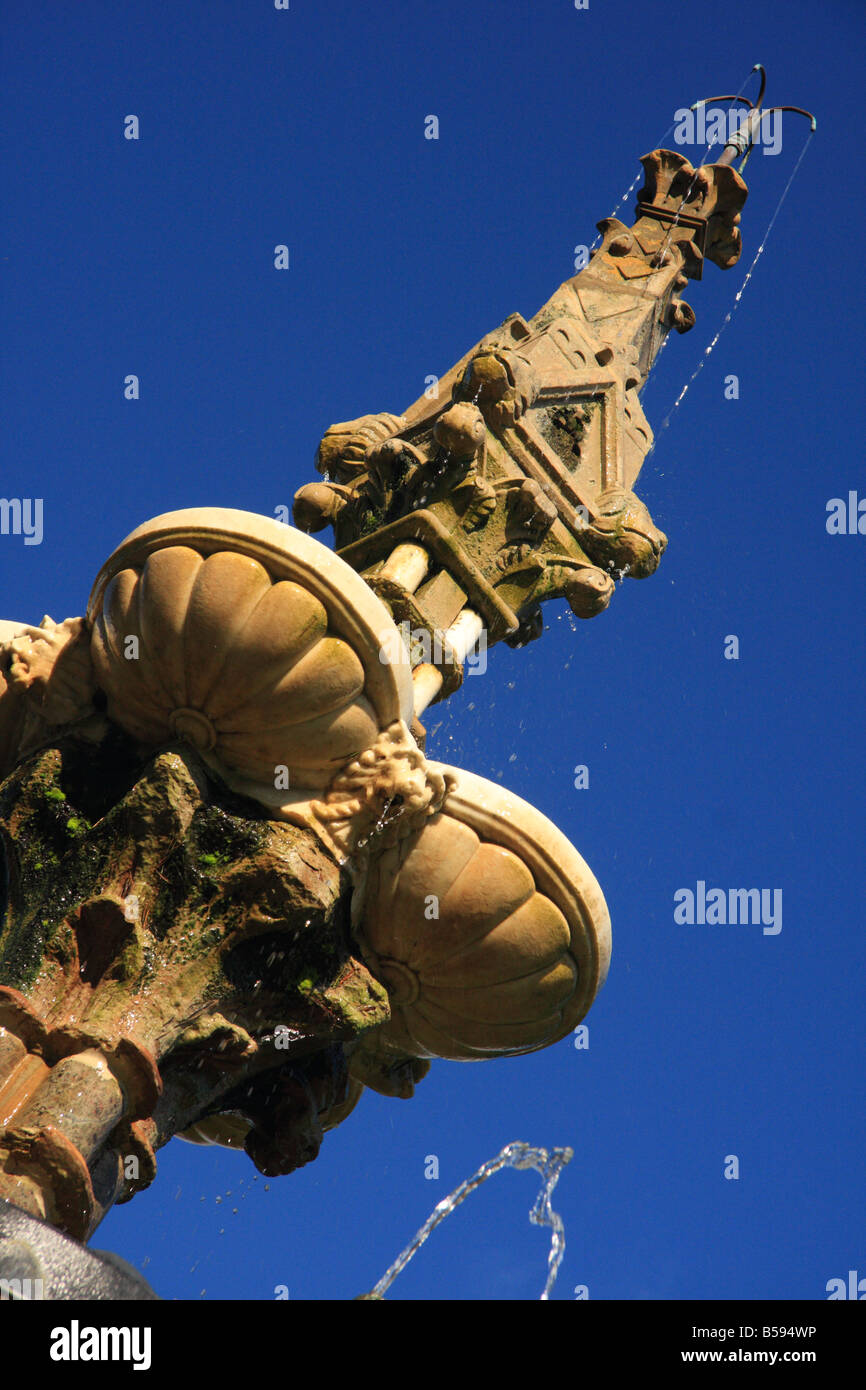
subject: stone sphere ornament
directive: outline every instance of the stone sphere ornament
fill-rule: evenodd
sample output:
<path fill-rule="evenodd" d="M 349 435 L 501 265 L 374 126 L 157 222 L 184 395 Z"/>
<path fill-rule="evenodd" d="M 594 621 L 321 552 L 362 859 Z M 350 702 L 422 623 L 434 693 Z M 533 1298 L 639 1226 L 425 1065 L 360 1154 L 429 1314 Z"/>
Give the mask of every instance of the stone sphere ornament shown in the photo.
<path fill-rule="evenodd" d="M 389 640 L 394 624 L 386 608 L 357 574 L 335 554 L 298 530 L 266 517 L 218 507 L 167 513 L 137 528 L 114 552 L 97 576 L 88 607 L 95 678 L 108 699 L 108 716 L 139 742 L 156 748 L 179 737 L 250 781 L 273 785 L 283 770 L 283 787 L 324 789 L 342 765 L 371 747 L 382 729 L 396 720 L 411 719 L 412 693 L 409 661 L 402 645 Z M 386 643 L 390 660 L 379 654 Z"/>
<path fill-rule="evenodd" d="M 413 834 L 379 855 L 370 867 L 358 939 L 369 966 L 388 988 L 392 1017 L 376 1034 L 396 1051 L 409 1056 L 468 1060 L 526 1053 L 564 1038 L 585 1016 L 607 974 L 611 950 L 609 914 L 600 886 L 573 844 L 541 812 L 497 784 L 459 769 L 433 765 L 451 786 L 442 809 Z"/>

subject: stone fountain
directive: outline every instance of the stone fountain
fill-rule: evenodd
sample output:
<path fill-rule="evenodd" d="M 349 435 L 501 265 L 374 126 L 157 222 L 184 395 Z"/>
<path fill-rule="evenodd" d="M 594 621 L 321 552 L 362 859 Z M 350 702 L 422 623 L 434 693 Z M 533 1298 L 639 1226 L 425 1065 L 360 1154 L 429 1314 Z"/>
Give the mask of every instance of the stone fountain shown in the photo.
<path fill-rule="evenodd" d="M 605 218 L 592 259 L 529 320 L 513 313 L 402 415 L 379 413 L 329 428 L 317 454 L 321 480 L 299 489 L 293 522 L 209 506 L 162 515 L 133 529 L 96 575 L 85 616 L 0 625 L 0 827 L 5 865 L 0 920 L 0 1254 L 43 1280 L 47 1297 L 153 1297 L 136 1275 L 84 1248 L 105 1213 L 154 1181 L 157 1150 L 173 1136 L 243 1148 L 262 1174 L 286 1174 L 315 1158 L 326 1132 L 347 1119 L 367 1087 L 406 1100 L 437 1058 L 480 1060 L 535 1051 L 563 1039 L 584 1018 L 608 972 L 611 927 L 601 888 L 579 852 L 544 815 L 497 784 L 427 757 L 422 713 L 460 687 L 467 659 L 501 641 L 520 647 L 542 633 L 541 604 L 563 598 L 582 620 L 604 611 L 621 579 L 651 576 L 667 543 L 633 490 L 653 436 L 637 396 L 669 331 L 688 332 L 696 318 L 680 292 L 711 261 L 725 269 L 737 262 L 746 185 L 730 163 L 743 144 L 699 168 L 666 149 L 647 154 L 634 225 Z M 336 553 L 310 536 L 333 525 Z"/>

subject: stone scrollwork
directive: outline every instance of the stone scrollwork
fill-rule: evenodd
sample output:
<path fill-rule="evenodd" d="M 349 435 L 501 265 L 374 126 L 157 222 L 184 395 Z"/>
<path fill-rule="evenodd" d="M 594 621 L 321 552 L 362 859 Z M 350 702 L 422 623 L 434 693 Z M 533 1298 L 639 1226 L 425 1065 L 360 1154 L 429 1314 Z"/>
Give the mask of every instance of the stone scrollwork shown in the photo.
<path fill-rule="evenodd" d="M 11 685 L 25 689 L 35 698 L 43 718 L 51 725 L 66 725 L 91 713 L 94 683 L 84 622 L 82 618 L 70 618 L 59 624 L 46 615 L 38 628 L 26 626 L 8 642 L 10 654 L 9 679 Z"/>
<path fill-rule="evenodd" d="M 409 730 L 402 721 L 396 721 L 381 733 L 373 745 L 347 764 L 331 782 L 325 799 L 312 802 L 313 813 L 321 824 L 335 826 L 341 822 L 351 827 L 351 836 L 346 845 L 353 850 L 369 842 L 370 831 L 375 833 L 377 847 L 387 847 L 423 825 L 426 819 L 440 809 L 451 783 L 448 776 L 429 764 L 417 746 Z"/>

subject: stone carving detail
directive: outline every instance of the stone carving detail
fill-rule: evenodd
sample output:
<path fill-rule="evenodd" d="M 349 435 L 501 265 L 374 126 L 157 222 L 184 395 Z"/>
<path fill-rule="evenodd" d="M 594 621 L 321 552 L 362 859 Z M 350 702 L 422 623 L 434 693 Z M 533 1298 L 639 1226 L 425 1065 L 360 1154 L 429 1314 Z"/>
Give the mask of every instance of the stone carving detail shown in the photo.
<path fill-rule="evenodd" d="M 316 468 L 327 480 L 332 479 L 340 484 L 349 484 L 365 471 L 367 452 L 373 446 L 399 433 L 405 426 L 405 418 L 385 413 L 366 415 L 355 420 L 331 426 L 321 441 L 316 458 Z"/>
<path fill-rule="evenodd" d="M 457 502 L 457 509 L 462 512 L 462 525 L 469 531 L 484 525 L 496 507 L 495 491 L 486 478 L 487 432 L 484 417 L 477 405 L 469 402 L 457 402 L 441 415 L 434 426 L 433 437 L 439 447 L 432 463 L 442 480 L 442 490 L 450 491 Z"/>
<path fill-rule="evenodd" d="M 325 790 L 342 766 L 373 746 L 382 728 L 412 713 L 407 657 L 383 663 L 378 652 L 393 624 L 385 608 L 350 568 L 316 542 L 265 518 L 213 508 L 159 517 L 124 542 L 102 569 L 89 605 L 95 672 L 108 700 L 108 715 L 134 738 L 151 749 L 179 737 L 252 782 L 287 788 Z"/>
<path fill-rule="evenodd" d="M 420 398 L 402 415 L 373 415 L 331 427 L 321 445 L 318 465 L 327 480 L 298 490 L 294 521 L 312 532 L 332 521 L 339 553 L 367 579 L 400 620 L 431 637 L 445 632 L 435 676 L 418 678 L 420 709 L 458 687 L 463 673 L 446 633 L 450 624 L 462 622 L 465 633 L 480 616 L 488 645 L 501 640 L 520 646 L 540 633 L 539 603 L 565 597 L 575 614 L 589 618 L 604 610 L 613 592 L 612 578 L 642 578 L 656 570 L 667 541 L 633 491 L 653 436 L 637 395 L 667 334 L 691 330 L 696 315 L 679 294 L 690 279 L 700 279 L 706 258 L 727 269 L 740 256 L 739 216 L 748 190 L 728 164 L 696 167 L 676 151 L 656 150 L 643 157 L 644 180 L 633 227 L 612 216 L 597 223 L 603 239 L 584 269 L 563 284 L 530 320 L 512 313 L 439 380 L 435 399 Z"/>
<path fill-rule="evenodd" d="M 498 431 L 517 421 L 533 403 L 538 393 L 538 379 L 530 361 L 523 355 L 506 348 L 485 349 L 472 357 L 454 391 L 455 399 L 477 404 L 491 427 Z"/>
<path fill-rule="evenodd" d="M 352 464 L 356 471 L 351 484 L 308 484 L 298 490 L 294 500 L 294 520 L 300 529 L 312 533 L 338 521 L 355 536 L 363 536 L 369 531 L 422 508 L 443 497 L 450 496 L 461 514 L 462 525 L 470 531 L 484 525 L 495 508 L 495 492 L 486 478 L 486 428 L 483 413 L 473 404 L 459 401 L 437 418 L 426 454 L 401 437 L 370 438 L 375 432 L 372 426 L 359 433 L 357 420 L 346 426 L 332 426 L 324 439 L 352 440 Z M 392 423 L 397 417 L 365 417 L 372 421 Z M 332 458 L 333 464 L 344 477 L 347 470 Z"/>
<path fill-rule="evenodd" d="M 0 1099 L 10 1119 L 0 1134 L 0 1193 L 84 1239 L 106 1207 L 144 1188 L 155 1174 L 155 1149 L 177 1130 L 195 1142 L 242 1146 L 264 1174 L 287 1173 L 316 1156 L 324 1133 L 349 1115 L 366 1085 L 392 1096 L 410 1096 L 432 1057 L 488 1057 L 538 1049 L 564 1035 L 586 1012 L 606 973 L 610 925 L 600 888 L 578 854 L 543 816 L 490 782 L 426 760 L 410 732 L 412 691 L 405 648 L 387 611 L 352 569 L 299 532 L 249 514 L 206 508 L 159 517 L 132 533 L 106 562 L 94 586 L 86 618 L 36 629 L 7 629 L 0 721 L 10 700 L 31 699 L 66 731 L 61 742 L 17 767 L 0 792 L 0 815 L 14 859 L 11 930 L 0 931 Z M 483 435 L 475 407 L 462 403 L 439 433 L 471 487 L 483 468 Z M 21 923 L 34 924 L 42 965 L 38 983 L 26 997 L 30 954 L 20 950 Z M 94 762 L 118 778 L 119 792 L 91 790 L 79 773 Z M 88 756 L 80 743 L 98 689 L 108 702 Z M 87 1121 L 65 1126 L 71 1094 L 91 1097 Z M 544 499 L 528 486 L 516 509 L 526 525 Z M 239 791 L 264 808 L 267 818 L 245 816 L 232 794 Z M 287 1058 L 269 1046 L 288 1008 Z M 57 860 L 49 883 L 34 876 L 32 864 L 53 854 Z M 319 937 L 297 931 L 303 912 L 317 917 Z M 271 773 L 287 765 L 290 786 L 279 789 Z M 120 1157 L 138 1158 L 135 1177 L 127 1178 Z M 57 890 L 60 918 L 41 899 Z M 286 979 L 273 961 L 292 960 Z"/>
<path fill-rule="evenodd" d="M 550 410 L 548 414 L 549 429 L 559 441 L 562 448 L 579 458 L 581 454 L 581 447 L 587 428 L 592 418 L 592 406 L 587 403 L 579 403 L 575 405 L 561 405 Z"/>
<path fill-rule="evenodd" d="M 602 567 L 628 572 L 632 577 L 645 577 L 655 572 L 667 543 L 667 537 L 656 528 L 645 505 L 635 494 L 613 488 L 601 498 L 598 517 L 581 535 L 582 548 Z"/>
<path fill-rule="evenodd" d="M 565 1036 L 582 1019 L 606 974 L 610 948 L 608 911 L 596 880 L 572 845 L 541 813 L 497 785 L 456 769 L 439 769 L 452 785 L 442 810 L 418 830 L 378 856 L 372 865 L 358 935 L 367 964 L 388 987 L 392 1016 L 375 1034 L 404 1055 L 462 1060 L 536 1050 Z"/>
<path fill-rule="evenodd" d="M 92 712 L 92 696 L 95 689 L 83 619 L 71 617 L 58 625 L 47 615 L 38 628 L 27 627 L 10 641 L 9 683 L 14 688 L 26 689 L 48 725 L 57 726 L 70 724 Z"/>
<path fill-rule="evenodd" d="M 683 299 L 673 299 L 670 304 L 668 312 L 668 324 L 681 334 L 690 331 L 697 320 L 694 311 Z"/>
<path fill-rule="evenodd" d="M 420 452 L 400 438 L 394 438 L 372 446 L 366 455 L 366 477 L 360 480 L 353 492 L 352 501 L 356 511 L 362 510 L 365 502 L 374 515 L 385 520 L 391 519 L 396 509 L 401 511 L 419 489 L 418 475 L 425 462 Z"/>
<path fill-rule="evenodd" d="M 331 782 L 325 799 L 311 801 L 308 813 L 300 815 L 350 868 L 355 886 L 353 913 L 357 913 L 365 888 L 370 857 L 414 832 L 440 809 L 451 785 L 448 774 L 442 774 L 435 766 L 428 763 L 405 724 L 398 720 L 381 733 L 373 745 L 346 765 Z M 292 808 L 286 806 L 284 814 L 292 818 Z"/>
<path fill-rule="evenodd" d="M 389 1016 L 386 993 L 351 949 L 341 873 L 331 854 L 308 831 L 267 820 L 227 791 L 193 751 L 165 750 L 145 760 L 122 731 L 110 728 L 100 743 L 84 742 L 76 732 L 21 764 L 0 788 L 0 824 L 9 873 L 0 943 L 0 1195 L 84 1240 L 109 1206 L 146 1186 L 155 1173 L 154 1152 L 179 1130 L 222 1111 L 243 1117 L 259 1131 L 246 1150 L 269 1171 L 285 1171 L 314 1156 L 316 1133 L 340 1121 L 347 1080 L 339 1049 Z M 317 1099 L 315 1107 L 298 1106 L 295 1086 Z M 267 1095 L 281 1098 L 268 1126 Z M 130 1155 L 138 1159 L 135 1175 L 125 1165 Z"/>
<path fill-rule="evenodd" d="M 226 550 L 204 557 L 191 547 L 171 546 L 151 554 L 140 568 L 125 568 L 110 581 L 94 624 L 93 655 L 98 682 L 108 697 L 108 715 L 140 742 L 155 747 L 179 737 L 253 778 L 273 782 L 278 766 L 286 766 L 291 785 L 326 786 L 335 766 L 367 748 L 378 732 L 377 716 L 366 694 L 364 668 L 349 643 L 333 634 L 324 605 L 300 585 L 285 580 L 275 584 L 259 561 Z"/>
<path fill-rule="evenodd" d="M 306 533 L 315 533 L 330 525 L 335 527 L 342 514 L 355 495 L 350 487 L 329 482 L 307 484 L 300 488 L 294 498 L 293 513 L 296 526 Z"/>
<path fill-rule="evenodd" d="M 748 193 L 747 186 L 739 174 L 730 166 L 715 164 L 694 168 L 686 158 L 673 151 L 657 150 L 641 158 L 646 181 L 638 197 L 638 215 L 658 219 L 680 230 L 692 228 L 698 233 L 698 251 L 725 270 L 734 265 L 741 254 L 740 215 Z"/>
<path fill-rule="evenodd" d="M 576 616 L 586 619 L 596 616 L 607 608 L 615 590 L 615 585 L 611 575 L 594 566 L 578 564 L 563 556 L 559 562 L 554 561 L 549 565 L 544 578 L 557 593 L 561 593 Z"/>
<path fill-rule="evenodd" d="M 46 615 L 39 627 L 0 623 L 0 778 L 24 755 L 46 744 L 58 730 L 89 720 L 99 722 L 93 702 L 96 687 L 90 655 L 89 635 L 83 618 L 70 618 L 58 624 Z"/>
<path fill-rule="evenodd" d="M 314 811 L 323 822 L 351 822 L 358 832 L 379 823 L 379 832 L 387 831 L 380 843 L 387 845 L 418 827 L 426 817 L 439 809 L 447 790 L 447 780 L 431 770 L 404 723 L 395 720 L 361 755 L 345 765 L 330 784 L 326 799 L 313 802 Z M 400 804 L 392 820 L 382 821 L 395 799 Z"/>
<path fill-rule="evenodd" d="M 539 485 L 530 478 L 511 492 L 511 520 L 514 525 L 535 540 L 540 540 L 550 529 L 557 516 L 556 508 Z"/>
<path fill-rule="evenodd" d="M 347 508 L 356 513 L 356 527 L 363 532 L 368 517 L 373 520 L 390 506 L 394 489 L 408 470 L 420 461 L 417 455 L 408 454 L 405 444 L 394 437 L 406 426 L 403 417 L 380 413 L 333 425 L 326 432 L 317 450 L 316 467 L 326 480 L 322 483 L 305 485 L 296 493 L 293 510 L 296 526 L 304 532 L 315 533 L 329 524 L 335 525 Z M 393 439 L 396 443 L 393 449 L 381 448 Z M 366 515 L 360 504 L 363 499 L 368 503 Z"/>
<path fill-rule="evenodd" d="M 364 1083 L 351 1076 L 340 1048 L 331 1048 L 318 1054 L 303 1067 L 284 1067 L 276 1077 L 271 1073 L 242 1084 L 224 1103 L 238 1108 L 207 1116 L 181 1133 L 180 1137 L 192 1143 L 217 1145 L 234 1149 L 245 1149 L 259 1171 L 267 1176 L 285 1176 L 317 1158 L 324 1135 L 348 1118 L 363 1093 Z"/>
<path fill-rule="evenodd" d="M 536 549 L 531 541 L 521 541 L 503 546 L 496 557 L 496 567 L 504 575 L 511 574 L 523 570 L 530 570 L 540 575 L 544 572 L 547 562 L 544 556 Z"/>

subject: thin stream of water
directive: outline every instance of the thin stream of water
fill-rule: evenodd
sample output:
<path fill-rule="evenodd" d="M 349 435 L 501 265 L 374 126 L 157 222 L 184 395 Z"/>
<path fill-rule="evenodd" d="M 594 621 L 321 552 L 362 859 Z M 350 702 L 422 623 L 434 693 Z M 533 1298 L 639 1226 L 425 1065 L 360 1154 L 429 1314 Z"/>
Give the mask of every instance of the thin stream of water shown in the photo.
<path fill-rule="evenodd" d="M 707 360 L 712 353 L 722 333 L 732 318 L 740 302 L 762 254 L 783 203 L 798 171 L 814 132 L 810 131 L 778 202 L 762 239 L 741 285 L 730 308 L 725 315 L 720 326 L 708 345 L 691 376 L 687 381 L 659 427 L 645 461 L 652 455 L 661 435 L 667 427 L 690 387 L 703 368 Z"/>
<path fill-rule="evenodd" d="M 505 1167 L 536 1170 L 543 1178 L 543 1185 L 529 1215 L 533 1224 L 549 1226 L 552 1230 L 551 1245 L 548 1257 L 548 1277 L 540 1301 L 549 1300 L 565 1250 L 565 1234 L 562 1219 L 551 1207 L 551 1196 L 562 1169 L 574 1157 L 572 1148 L 555 1148 L 551 1152 L 516 1141 L 505 1146 L 497 1156 L 483 1163 L 474 1175 L 465 1181 L 439 1203 L 414 1238 L 372 1290 L 372 1297 L 383 1297 L 398 1275 L 426 1241 L 433 1230 L 475 1190 L 492 1175 Z"/>
<path fill-rule="evenodd" d="M 721 143 L 715 136 L 706 146 L 701 157 L 694 166 L 695 172 L 690 184 L 677 209 L 674 219 L 669 228 L 667 235 L 659 253 L 659 261 L 663 257 L 669 245 L 674 230 L 678 224 L 682 210 L 690 198 L 701 168 L 705 163 L 710 152 L 713 148 Z M 745 88 L 754 69 L 752 69 L 742 83 L 735 96 L 728 104 L 726 109 L 728 113 L 737 103 L 737 99 L 742 96 Z M 673 335 L 669 331 L 665 336 L 659 349 L 655 356 L 653 364 L 655 367 Z M 639 391 L 640 396 L 649 379 L 648 376 Z"/>
<path fill-rule="evenodd" d="M 630 196 L 639 181 L 645 177 L 642 167 L 628 187 L 618 200 L 609 216 L 611 218 L 615 217 L 619 210 Z M 673 121 L 653 148 L 663 148 L 668 135 L 675 126 Z M 596 236 L 589 248 L 590 253 L 600 244 L 602 233 L 597 232 Z"/>
<path fill-rule="evenodd" d="M 609 216 L 613 218 L 629 197 L 639 181 L 645 177 L 644 171 L 641 169 L 615 205 Z M 674 128 L 675 122 L 672 122 L 653 148 L 665 148 L 665 142 L 669 134 Z M 707 145 L 698 167 L 703 163 L 709 150 L 718 142 L 715 138 Z M 601 242 L 601 233 L 599 232 L 590 246 L 589 250 L 592 251 Z M 743 82 L 737 94 L 738 97 L 742 95 L 745 86 L 751 75 L 751 71 Z M 691 189 L 689 189 L 679 207 L 677 216 L 690 195 Z"/>

